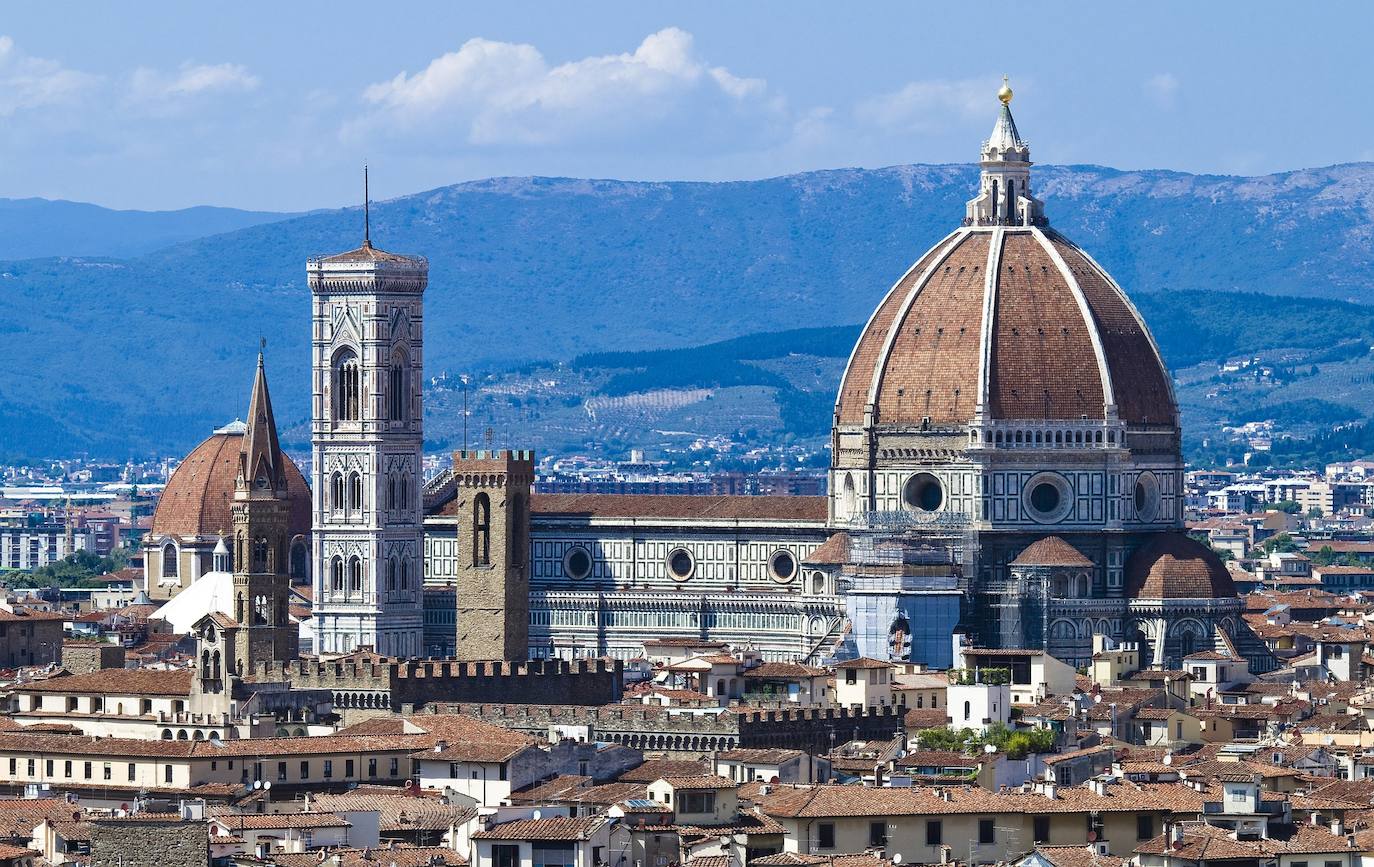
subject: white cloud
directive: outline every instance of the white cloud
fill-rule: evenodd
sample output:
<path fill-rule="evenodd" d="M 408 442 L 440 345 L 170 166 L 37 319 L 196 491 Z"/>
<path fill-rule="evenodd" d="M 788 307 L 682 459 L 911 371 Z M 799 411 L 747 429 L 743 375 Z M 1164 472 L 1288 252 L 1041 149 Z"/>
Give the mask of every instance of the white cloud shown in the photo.
<path fill-rule="evenodd" d="M 1160 108 L 1171 109 L 1175 105 L 1180 84 L 1179 79 L 1171 73 L 1158 73 L 1146 79 L 1142 85 L 1145 95 Z"/>
<path fill-rule="evenodd" d="M 129 95 L 137 101 L 158 102 L 213 92 L 245 92 L 255 90 L 261 82 L 242 65 L 226 63 L 212 65 L 204 64 L 192 64 L 187 62 L 174 72 L 167 72 L 146 68 L 139 68 L 132 73 Z"/>
<path fill-rule="evenodd" d="M 64 67 L 56 61 L 28 56 L 19 50 L 10 36 L 0 36 L 0 116 L 10 116 L 19 111 L 63 103 L 75 98 L 98 81 L 98 77 Z"/>
<path fill-rule="evenodd" d="M 724 131 L 712 124 L 728 117 L 733 134 L 760 121 L 777 121 L 782 101 L 770 97 L 764 80 L 739 76 L 722 67 L 710 65 L 696 54 L 691 33 L 670 27 L 647 36 L 632 53 L 593 56 L 551 67 L 535 46 L 476 38 L 430 62 L 425 69 L 371 85 L 362 94 L 371 110 L 348 126 L 347 133 L 447 131 L 476 146 L 526 145 L 531 146 L 563 145 L 580 140 L 654 137 L 680 145 L 687 139 L 710 138 Z"/>
<path fill-rule="evenodd" d="M 994 79 L 984 79 L 913 81 L 898 90 L 863 100 L 855 107 L 855 118 L 861 122 L 881 129 L 926 132 L 943 131 L 969 120 L 985 116 L 992 118 L 993 97 L 999 85 Z"/>

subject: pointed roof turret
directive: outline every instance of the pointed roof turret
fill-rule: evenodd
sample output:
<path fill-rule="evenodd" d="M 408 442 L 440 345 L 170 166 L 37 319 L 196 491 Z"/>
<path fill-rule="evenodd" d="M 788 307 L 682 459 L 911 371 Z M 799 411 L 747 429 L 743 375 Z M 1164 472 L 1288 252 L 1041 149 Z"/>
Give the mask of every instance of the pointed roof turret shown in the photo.
<path fill-rule="evenodd" d="M 1015 149 L 1026 150 L 1028 145 L 1021 139 L 1009 106 L 1014 93 L 1009 86 L 1007 76 L 1003 76 L 1003 85 L 997 95 L 1002 107 L 992 132 L 985 146 L 985 152 L 994 149 L 999 152 Z"/>
<path fill-rule="evenodd" d="M 283 478 L 280 455 L 280 447 L 267 384 L 263 352 L 260 351 L 245 430 L 240 450 L 240 476 L 246 484 L 253 485 L 257 478 L 264 475 L 272 489 L 278 488 Z"/>

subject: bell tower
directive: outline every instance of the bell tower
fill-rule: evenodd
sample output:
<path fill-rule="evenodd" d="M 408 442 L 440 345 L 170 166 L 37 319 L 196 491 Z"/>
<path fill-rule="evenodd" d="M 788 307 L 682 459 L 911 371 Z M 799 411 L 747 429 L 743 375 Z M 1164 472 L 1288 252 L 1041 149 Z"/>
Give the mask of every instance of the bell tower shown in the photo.
<path fill-rule="evenodd" d="M 263 356 L 260 352 L 247 421 L 240 448 L 231 512 L 234 544 L 233 602 L 234 640 L 233 674 L 249 674 L 259 663 L 289 661 L 299 656 L 298 633 L 288 617 L 290 579 L 288 569 L 290 503 L 283 455 L 280 449 L 267 384 Z"/>
<path fill-rule="evenodd" d="M 427 286 L 428 266 L 426 259 L 389 253 L 372 246 L 366 215 L 362 246 L 346 253 L 310 259 L 306 266 L 313 307 L 312 458 L 314 591 L 319 656 L 339 655 L 368 646 L 381 655 L 402 657 L 422 655 L 422 400 L 423 294 Z"/>

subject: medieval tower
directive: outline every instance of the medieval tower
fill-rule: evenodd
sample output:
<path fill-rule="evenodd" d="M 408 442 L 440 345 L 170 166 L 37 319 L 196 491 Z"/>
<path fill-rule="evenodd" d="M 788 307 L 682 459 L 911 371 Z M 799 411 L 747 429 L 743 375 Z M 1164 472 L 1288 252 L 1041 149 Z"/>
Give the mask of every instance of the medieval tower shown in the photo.
<path fill-rule="evenodd" d="M 233 595 L 237 637 L 235 643 L 234 672 L 250 672 L 257 663 L 289 661 L 298 657 L 298 632 L 288 616 L 290 578 L 288 572 L 289 531 L 291 506 L 285 457 L 280 450 L 262 356 L 260 352 L 246 426 L 241 443 L 231 511 L 234 543 Z"/>
<path fill-rule="evenodd" d="M 428 265 L 424 258 L 395 255 L 373 247 L 365 231 L 364 245 L 350 252 L 308 260 L 307 270 L 313 308 L 313 450 L 313 550 L 317 652 L 324 657 L 368 647 L 385 656 L 416 656 L 422 653 L 422 531 L 421 494 L 423 293 L 427 285 Z"/>
<path fill-rule="evenodd" d="M 530 498 L 535 473 L 534 454 L 527 451 L 455 452 L 453 463 L 455 497 L 445 508 L 445 512 L 457 516 L 456 611 L 455 656 L 462 660 L 524 660 L 528 657 Z"/>

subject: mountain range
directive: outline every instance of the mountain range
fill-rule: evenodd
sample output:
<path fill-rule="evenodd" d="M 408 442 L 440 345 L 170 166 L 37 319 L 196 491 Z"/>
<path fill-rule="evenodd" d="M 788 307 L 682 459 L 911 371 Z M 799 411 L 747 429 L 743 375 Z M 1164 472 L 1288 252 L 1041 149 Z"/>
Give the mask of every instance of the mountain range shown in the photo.
<path fill-rule="evenodd" d="M 764 180 L 714 183 L 508 178 L 471 182 L 373 203 L 371 236 L 383 248 L 426 255 L 432 267 L 426 303 L 426 369 L 432 378 L 464 372 L 485 374 L 612 351 L 677 350 L 781 331 L 806 356 L 809 330 L 861 323 L 904 268 L 958 223 L 977 180 L 974 166 L 916 165 L 881 169 L 820 171 Z M 361 239 L 361 208 L 282 215 L 200 209 L 161 215 L 99 211 L 86 232 L 61 216 L 73 203 L 27 200 L 29 235 L 0 243 L 0 335 L 7 349 L 0 364 L 0 456 L 56 456 L 80 451 L 113 458 L 182 452 L 245 409 L 259 337 L 268 340 L 268 369 L 280 423 L 297 431 L 308 412 L 309 301 L 303 272 L 306 257 L 355 247 Z M 1334 317 L 1347 341 L 1374 339 L 1365 310 L 1374 251 L 1374 164 L 1353 164 L 1249 178 L 1077 166 L 1036 168 L 1035 183 L 1053 226 L 1086 247 L 1138 301 L 1156 334 L 1189 335 L 1174 342 L 1161 336 L 1166 358 L 1176 370 L 1227 355 L 1326 345 L 1323 325 Z M 453 412 L 451 404 L 437 399 L 429 406 L 435 433 L 453 428 L 433 414 Z M 691 378 L 678 371 L 659 384 L 641 377 L 638 388 L 678 387 Z"/>

